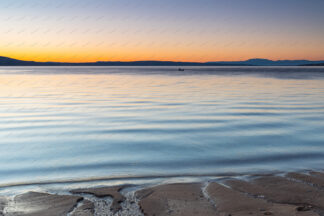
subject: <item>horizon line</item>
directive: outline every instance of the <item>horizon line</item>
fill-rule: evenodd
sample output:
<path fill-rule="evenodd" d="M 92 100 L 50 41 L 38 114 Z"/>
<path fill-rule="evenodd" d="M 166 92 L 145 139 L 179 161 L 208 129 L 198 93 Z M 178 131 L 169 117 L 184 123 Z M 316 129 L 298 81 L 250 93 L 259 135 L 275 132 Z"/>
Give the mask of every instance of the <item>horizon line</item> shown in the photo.
<path fill-rule="evenodd" d="M 301 61 L 320 62 L 324 62 L 324 60 L 310 60 L 305 58 L 303 59 L 270 59 L 258 57 L 246 59 L 244 60 L 216 60 L 200 62 L 201 61 L 186 61 L 166 60 L 132 60 L 128 61 L 116 60 L 113 61 L 109 60 L 92 61 L 76 62 L 72 62 L 66 61 L 68 62 L 62 61 L 44 61 L 28 60 L 24 60 L 16 58 L 1 55 L 0 58 L 6 58 L 21 61 L 31 62 L 40 63 L 59 63 L 76 64 L 81 63 L 79 64 L 87 63 L 91 63 L 110 62 L 131 63 L 134 62 L 165 62 L 184 63 L 196 63 L 201 64 L 208 63 L 235 62 L 243 62 L 251 60 L 265 60 L 277 62 L 280 61 Z"/>

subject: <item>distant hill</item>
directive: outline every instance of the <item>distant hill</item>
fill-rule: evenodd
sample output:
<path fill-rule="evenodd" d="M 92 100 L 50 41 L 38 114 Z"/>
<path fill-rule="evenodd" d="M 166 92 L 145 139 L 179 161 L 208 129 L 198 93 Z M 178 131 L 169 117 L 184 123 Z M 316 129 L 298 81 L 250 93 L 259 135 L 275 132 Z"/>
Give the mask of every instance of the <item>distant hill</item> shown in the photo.
<path fill-rule="evenodd" d="M 0 55 L 0 66 L 207 66 L 205 65 L 212 66 L 228 66 L 232 65 L 225 62 L 223 63 L 210 63 L 188 62 L 183 62 L 163 61 L 132 61 L 128 62 L 114 61 L 100 61 L 96 62 L 80 63 L 74 63 L 52 62 L 42 62 L 28 61 L 24 61 L 6 57 L 1 57 Z"/>
<path fill-rule="evenodd" d="M 251 59 L 244 61 L 236 61 L 228 62 L 226 63 L 233 64 L 247 65 L 260 66 L 297 66 L 311 64 L 320 64 L 324 63 L 324 59 L 323 61 L 318 61 L 300 60 L 280 60 L 276 61 L 265 59 L 261 59 L 257 58 L 255 59 Z M 212 63 L 216 63 L 214 62 L 209 62 Z M 224 63 L 222 62 L 217 62 L 220 63 Z"/>
<path fill-rule="evenodd" d="M 1 57 L 0 55 L 0 66 L 53 66 L 60 65 L 63 63 L 47 62 L 43 62 L 25 61 L 19 60 L 11 58 L 5 57 Z"/>
<path fill-rule="evenodd" d="M 297 60 L 284 60 L 274 61 L 266 59 L 251 59 L 244 61 L 230 61 L 208 62 L 204 63 L 194 62 L 185 62 L 163 61 L 132 61 L 128 62 L 114 61 L 103 61 L 83 63 L 74 63 L 52 62 L 44 62 L 26 61 L 5 57 L 0 57 L 0 66 L 298 66 L 302 65 L 323 66 L 324 61 L 319 61 Z"/>
<path fill-rule="evenodd" d="M 320 63 L 316 64 L 305 64 L 301 66 L 324 66 L 324 63 Z"/>

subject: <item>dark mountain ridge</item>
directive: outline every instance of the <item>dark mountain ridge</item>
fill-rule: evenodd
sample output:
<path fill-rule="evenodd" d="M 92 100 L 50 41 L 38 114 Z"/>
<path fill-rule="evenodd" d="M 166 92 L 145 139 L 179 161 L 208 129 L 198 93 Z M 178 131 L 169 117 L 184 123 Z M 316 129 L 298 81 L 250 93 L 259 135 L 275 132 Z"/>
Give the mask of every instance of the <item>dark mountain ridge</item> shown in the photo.
<path fill-rule="evenodd" d="M 312 64 L 319 64 L 324 63 L 324 59 L 323 61 L 319 61 L 301 60 L 279 60 L 275 61 L 267 59 L 266 59 L 254 58 L 256 59 L 251 59 L 244 61 L 235 61 L 227 62 L 227 63 L 235 65 L 238 64 L 243 64 L 257 66 L 296 66 Z M 217 62 L 220 63 L 224 63 L 222 62 Z M 209 63 L 213 63 L 215 62 L 211 62 Z"/>
<path fill-rule="evenodd" d="M 163 61 L 131 61 L 127 62 L 117 61 L 105 61 L 91 62 L 79 63 L 57 62 L 46 62 L 26 61 L 5 57 L 0 57 L 0 66 L 292 66 L 311 65 L 309 66 L 315 65 L 322 66 L 324 65 L 324 61 L 294 60 L 280 60 L 276 61 L 265 59 L 251 59 L 244 61 L 230 61 L 208 62 L 203 63 L 197 62 L 185 62 Z"/>

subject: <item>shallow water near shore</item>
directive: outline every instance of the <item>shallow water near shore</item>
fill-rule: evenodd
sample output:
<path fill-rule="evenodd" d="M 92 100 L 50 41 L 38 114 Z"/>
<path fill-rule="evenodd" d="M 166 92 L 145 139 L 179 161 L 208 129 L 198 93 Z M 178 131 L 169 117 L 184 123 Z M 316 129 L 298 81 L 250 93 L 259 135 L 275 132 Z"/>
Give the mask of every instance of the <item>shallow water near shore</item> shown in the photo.
<path fill-rule="evenodd" d="M 310 169 L 322 169 L 324 164 L 324 67 L 185 67 L 185 71 L 181 72 L 174 67 L 0 67 L 0 185 L 7 185 L 19 183 L 53 181 L 68 181 L 115 177 L 186 175 L 202 175 L 228 173 L 241 173 L 274 172 Z"/>

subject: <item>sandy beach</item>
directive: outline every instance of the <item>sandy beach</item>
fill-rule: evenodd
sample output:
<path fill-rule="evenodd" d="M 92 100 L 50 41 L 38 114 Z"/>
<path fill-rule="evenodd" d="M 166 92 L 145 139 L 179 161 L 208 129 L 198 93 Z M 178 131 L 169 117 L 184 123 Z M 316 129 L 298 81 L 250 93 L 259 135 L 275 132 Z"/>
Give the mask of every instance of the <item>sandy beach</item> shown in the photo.
<path fill-rule="evenodd" d="M 276 215 L 281 216 L 319 216 L 324 215 L 324 172 L 310 172 L 261 175 L 255 175 L 218 178 L 211 180 L 198 182 L 149 185 L 128 185 L 106 186 L 74 189 L 59 193 L 33 191 L 9 197 L 4 196 L 0 197 L 0 215 L 19 216 L 60 216 L 65 215 L 69 216 L 118 215 L 138 215 L 161 216 L 165 215 L 176 216 L 189 216 L 200 215 L 207 216 L 211 215 L 224 216 Z"/>

